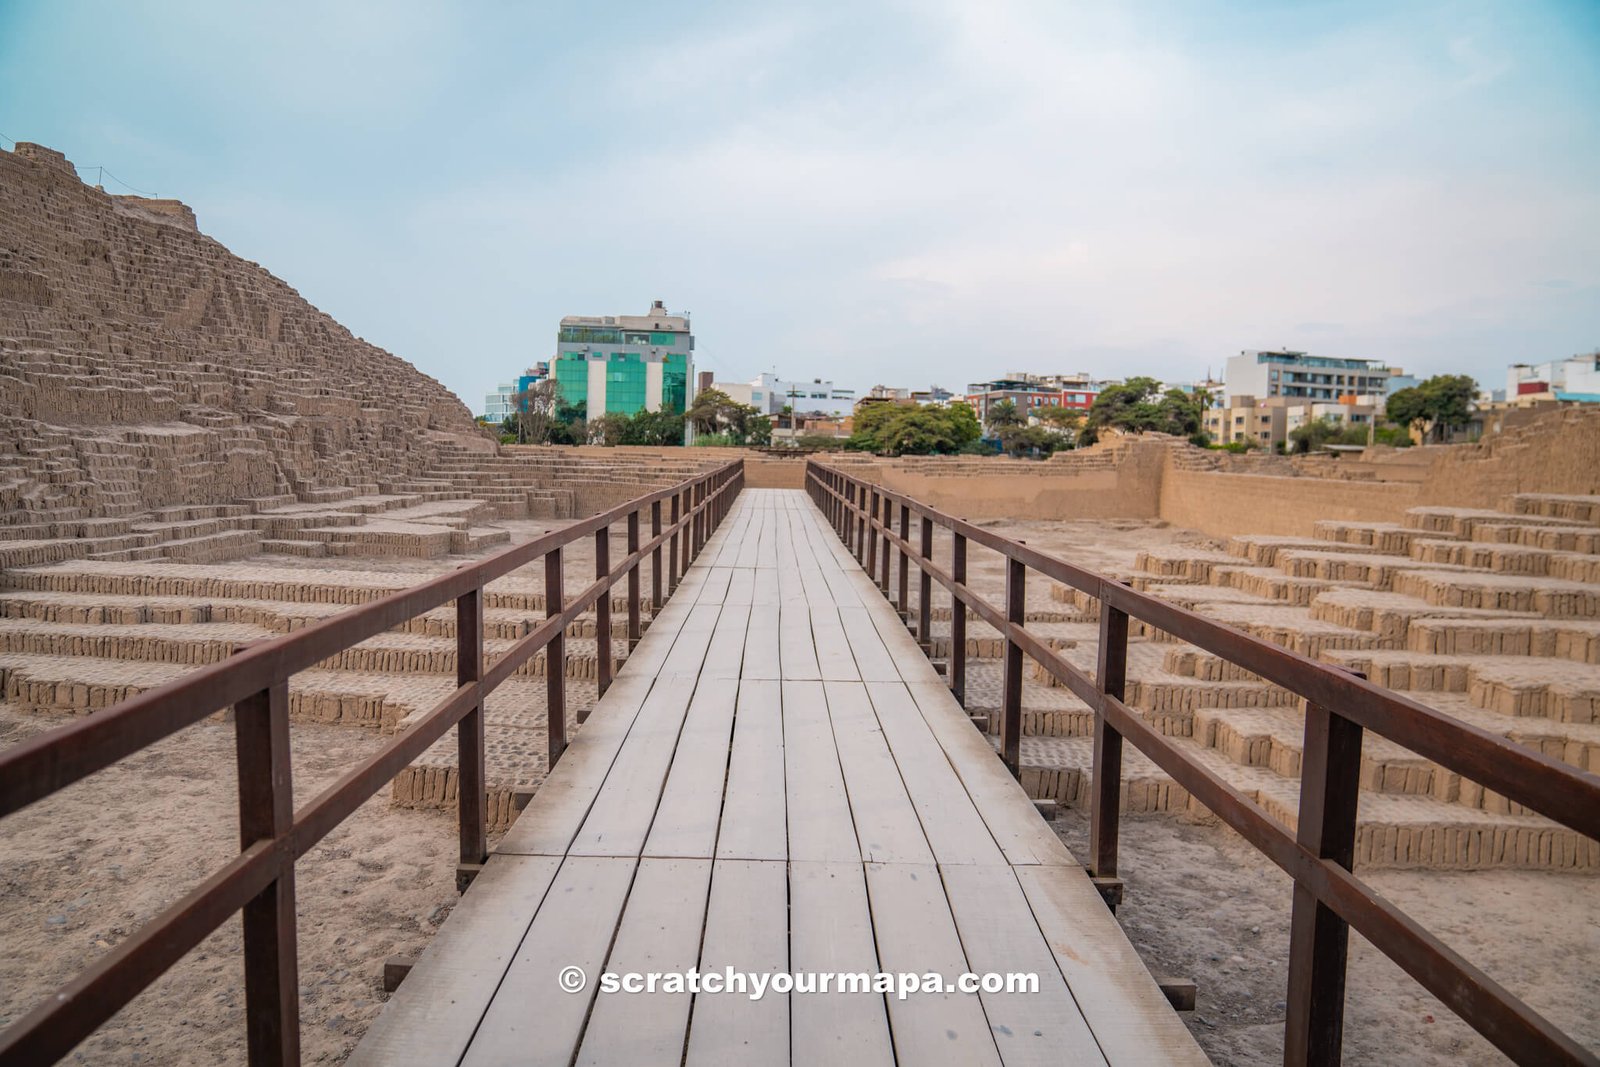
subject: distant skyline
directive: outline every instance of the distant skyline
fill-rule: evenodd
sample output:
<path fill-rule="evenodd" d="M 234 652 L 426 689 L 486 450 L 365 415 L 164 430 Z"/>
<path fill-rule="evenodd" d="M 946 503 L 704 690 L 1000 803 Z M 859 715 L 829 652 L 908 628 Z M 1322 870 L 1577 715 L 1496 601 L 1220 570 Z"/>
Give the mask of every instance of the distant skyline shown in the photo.
<path fill-rule="evenodd" d="M 825 377 L 851 388 L 961 386 L 1014 370 L 1197 379 L 1242 350 L 1283 347 L 1386 361 L 1419 375 L 1464 372 L 1497 389 L 1510 362 L 1542 362 L 1600 348 L 1600 7 L 1588 1 L 1348 3 L 1188 0 L 1142 3 L 883 3 L 522 6 L 406 0 L 240 7 L 202 3 L 38 3 L 0 2 L 0 135 L 63 150 L 86 180 L 179 198 L 195 209 L 201 230 L 270 270 L 347 327 L 439 379 L 476 411 L 485 392 L 552 353 L 562 315 L 641 313 L 654 298 L 694 315 L 697 367 L 723 379 Z"/>

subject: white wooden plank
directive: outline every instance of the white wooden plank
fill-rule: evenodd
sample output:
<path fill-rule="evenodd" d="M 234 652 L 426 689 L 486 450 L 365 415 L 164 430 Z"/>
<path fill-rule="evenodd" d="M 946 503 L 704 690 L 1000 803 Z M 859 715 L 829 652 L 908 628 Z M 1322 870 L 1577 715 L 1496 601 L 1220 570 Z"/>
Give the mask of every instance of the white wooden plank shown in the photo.
<path fill-rule="evenodd" d="M 747 606 L 753 603 L 755 579 L 754 568 L 740 567 L 732 569 L 729 585 L 723 600 L 724 604 Z"/>
<path fill-rule="evenodd" d="M 822 679 L 812 633 L 809 611 L 805 605 L 786 602 L 779 610 L 779 634 L 782 677 L 795 680 Z"/>
<path fill-rule="evenodd" d="M 484 868 L 346 1062 L 361 1067 L 384 1067 L 397 1063 L 456 1063 L 466 1048 L 561 864 L 557 857 L 494 856 Z"/>
<path fill-rule="evenodd" d="M 727 971 L 767 974 L 788 971 L 787 864 L 721 859 L 715 861 L 700 966 L 701 974 Z M 768 991 L 757 1001 L 741 990 L 699 994 L 695 997 L 685 1058 L 685 1067 L 725 1067 L 730 1064 L 789 1064 L 789 996 Z"/>
<path fill-rule="evenodd" d="M 644 859 L 640 863 L 605 970 L 617 974 L 686 973 L 696 968 L 699 959 L 711 871 L 710 859 Z M 640 993 L 598 991 L 576 1061 L 596 1067 L 677 1067 L 682 1061 L 692 997 L 689 992 L 655 991 Z"/>
<path fill-rule="evenodd" d="M 969 969 L 937 870 L 932 864 L 867 864 L 866 880 L 879 958 L 885 972 L 942 975 L 950 984 Z M 1001 1063 L 980 1001 L 975 993 L 918 991 L 904 998 L 888 997 L 887 1006 L 898 1062 L 920 1065 L 960 1064 L 964 1066 Z"/>
<path fill-rule="evenodd" d="M 741 677 L 753 679 L 781 679 L 781 652 L 779 610 L 777 606 L 756 605 L 752 607 L 746 636 Z"/>
<path fill-rule="evenodd" d="M 1013 868 L 1036 919 L 1102 1051 L 1111 1064 L 1204 1064 L 1208 1061 L 1143 964 L 1130 942 L 1081 869 L 1041 866 Z"/>
<path fill-rule="evenodd" d="M 979 993 L 996 1048 L 1007 1067 L 1057 1067 L 1060 1063 L 1103 1064 L 1105 1060 L 1036 922 L 1011 868 L 1004 866 L 949 865 L 940 867 L 946 893 L 970 970 L 978 974 L 1035 974 L 1038 988 Z"/>
<path fill-rule="evenodd" d="M 461 1062 L 462 1067 L 484 1067 L 509 1064 L 566 1067 L 572 1060 L 637 864 L 636 859 L 571 857 L 564 860 Z M 584 991 L 575 995 L 562 990 L 557 976 L 567 966 L 580 967 L 591 979 Z"/>
<path fill-rule="evenodd" d="M 734 567 L 704 566 L 705 577 L 701 581 L 696 597 L 695 605 L 721 604 L 725 599 L 728 587 L 734 573 Z M 704 565 L 698 563 L 690 569 L 692 571 Z"/>
<path fill-rule="evenodd" d="M 812 636 L 823 680 L 860 680 L 860 675 L 837 609 L 828 607 L 810 609 Z"/>
<path fill-rule="evenodd" d="M 596 707 L 495 850 L 496 854 L 564 854 L 586 817 L 595 796 L 647 696 L 658 681 L 671 681 L 642 674 L 620 675 Z"/>
<path fill-rule="evenodd" d="M 901 681 L 901 675 L 870 616 L 868 607 L 838 607 L 838 613 L 861 679 L 865 681 Z"/>
<path fill-rule="evenodd" d="M 723 605 L 700 671 L 701 677 L 716 679 L 739 678 L 751 609 L 748 603 L 727 602 Z M 735 573 L 750 574 L 754 572 L 742 571 Z"/>
<path fill-rule="evenodd" d="M 785 681 L 782 685 L 783 723 L 788 835 L 788 853 L 791 860 L 828 862 L 861 861 L 822 682 L 818 681 Z"/>
<path fill-rule="evenodd" d="M 576 856 L 639 856 L 656 812 L 696 680 L 691 676 L 668 677 L 654 687 L 635 718 L 627 737 L 597 791 L 586 818 L 567 851 Z"/>
<path fill-rule="evenodd" d="M 696 603 L 683 624 L 671 650 L 659 669 L 660 674 L 698 674 L 703 664 L 704 658 L 722 608 L 720 603 Z"/>
<path fill-rule="evenodd" d="M 1052 828 L 1043 819 L 1018 781 L 1011 775 L 986 739 L 978 732 L 941 679 L 923 683 L 912 683 L 906 686 L 933 735 L 945 753 L 990 832 L 1011 864 L 1075 866 L 1079 864 Z"/>
<path fill-rule="evenodd" d="M 860 863 L 790 863 L 790 963 L 796 974 L 875 974 L 879 969 L 863 870 Z M 812 992 L 792 997 L 792 1060 L 795 1064 L 886 1065 L 894 1063 L 884 997 L 861 992 L 840 992 L 836 985 L 828 992 Z"/>
<path fill-rule="evenodd" d="M 1004 864 L 1004 857 L 938 743 L 934 739 L 903 682 L 866 682 L 866 688 L 910 799 L 916 810 L 935 857 L 940 864 Z"/>
<path fill-rule="evenodd" d="M 828 682 L 824 687 L 861 856 L 865 859 L 882 862 L 932 864 L 933 855 L 872 708 L 863 682 Z"/>
<path fill-rule="evenodd" d="M 753 571 L 754 583 L 750 601 L 753 606 L 775 608 L 783 602 L 779 579 L 779 572 L 777 568 L 764 566 Z"/>
<path fill-rule="evenodd" d="M 702 679 L 695 689 L 672 759 L 672 764 L 643 850 L 646 856 L 711 858 L 714 853 L 721 812 L 738 685 L 737 681 Z"/>
<path fill-rule="evenodd" d="M 745 680 L 740 682 L 723 814 L 717 845 L 717 858 L 782 860 L 787 858 L 783 739 L 780 683 L 768 680 Z"/>

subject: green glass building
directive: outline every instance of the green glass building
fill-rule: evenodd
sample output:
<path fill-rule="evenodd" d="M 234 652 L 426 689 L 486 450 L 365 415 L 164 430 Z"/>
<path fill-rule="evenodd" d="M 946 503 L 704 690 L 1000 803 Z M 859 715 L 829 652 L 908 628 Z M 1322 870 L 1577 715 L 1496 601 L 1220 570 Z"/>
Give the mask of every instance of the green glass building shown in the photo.
<path fill-rule="evenodd" d="M 684 412 L 692 399 L 693 337 L 687 315 L 669 315 L 662 301 L 655 301 L 647 314 L 638 316 L 568 316 L 561 320 L 552 374 L 563 402 L 583 408 L 589 420 L 611 412 L 630 415 L 640 410 Z"/>

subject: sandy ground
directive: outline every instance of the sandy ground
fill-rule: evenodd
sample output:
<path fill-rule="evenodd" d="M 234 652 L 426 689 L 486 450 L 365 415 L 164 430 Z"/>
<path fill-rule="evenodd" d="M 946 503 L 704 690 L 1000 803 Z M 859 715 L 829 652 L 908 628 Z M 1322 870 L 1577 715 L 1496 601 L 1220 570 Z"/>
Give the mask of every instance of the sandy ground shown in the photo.
<path fill-rule="evenodd" d="M 23 1015 L 36 1003 L 176 900 L 238 850 L 232 725 L 208 722 L 197 725 L 7 819 L 0 867 L 0 1028 Z M 449 815 L 392 808 L 386 788 L 298 862 L 297 877 L 303 1060 L 312 1063 L 341 1062 L 382 1007 L 381 967 L 388 954 L 420 952 L 454 904 L 455 826 Z M 244 1062 L 244 1007 L 240 921 L 234 917 L 83 1044 L 66 1063 L 199 1065 Z M 376 732 L 295 724 L 291 730 L 297 806 L 382 743 Z M 12 744 L 56 722 L 0 709 L 0 746 Z"/>
<path fill-rule="evenodd" d="M 1281 1064 L 1292 887 L 1289 878 L 1226 827 L 1159 816 L 1125 817 L 1119 843 L 1119 870 L 1127 890 L 1117 916 L 1151 971 L 1195 980 L 1198 1007 L 1183 1018 L 1207 1054 L 1218 1064 Z M 1448 945 L 1589 1048 L 1600 1048 L 1600 921 L 1594 876 L 1530 871 L 1375 871 L 1361 876 Z M 1506 1059 L 1367 941 L 1352 935 L 1343 1062 L 1354 1064 L 1500 1064 Z M 1086 812 L 1069 809 L 1060 814 L 1055 827 L 1077 856 L 1088 855 Z"/>

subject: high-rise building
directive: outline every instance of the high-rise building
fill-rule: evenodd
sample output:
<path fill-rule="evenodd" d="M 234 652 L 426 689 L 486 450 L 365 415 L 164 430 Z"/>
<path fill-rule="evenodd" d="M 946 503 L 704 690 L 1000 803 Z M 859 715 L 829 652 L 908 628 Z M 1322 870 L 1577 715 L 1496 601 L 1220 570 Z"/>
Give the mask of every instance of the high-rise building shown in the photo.
<path fill-rule="evenodd" d="M 655 301 L 645 315 L 593 316 L 567 316 L 561 320 L 552 374 L 563 402 L 583 408 L 592 420 L 608 413 L 633 414 L 641 410 L 684 412 L 693 398 L 693 337 L 687 315 L 671 315 L 661 301 Z"/>
<path fill-rule="evenodd" d="M 1295 351 L 1247 351 L 1228 359 L 1226 371 L 1226 395 L 1230 403 L 1236 398 L 1247 397 L 1265 398 L 1282 397 L 1299 400 L 1337 402 L 1345 396 L 1385 396 L 1401 387 L 1416 384 L 1415 379 L 1374 359 L 1315 356 Z"/>

